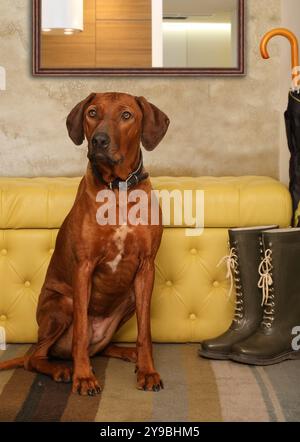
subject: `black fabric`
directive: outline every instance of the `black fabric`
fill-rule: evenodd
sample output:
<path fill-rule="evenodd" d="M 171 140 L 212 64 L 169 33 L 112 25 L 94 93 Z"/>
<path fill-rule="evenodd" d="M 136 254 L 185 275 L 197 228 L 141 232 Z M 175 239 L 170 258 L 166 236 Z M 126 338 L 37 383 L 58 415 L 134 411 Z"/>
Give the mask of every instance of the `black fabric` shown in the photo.
<path fill-rule="evenodd" d="M 296 213 L 300 202 L 300 93 L 290 91 L 288 107 L 285 115 L 286 129 L 289 149 L 291 154 L 289 171 L 290 177 L 290 183 L 289 187 L 292 198 L 293 206 L 293 214 L 292 225 L 300 228 L 300 221 L 299 217 Z"/>

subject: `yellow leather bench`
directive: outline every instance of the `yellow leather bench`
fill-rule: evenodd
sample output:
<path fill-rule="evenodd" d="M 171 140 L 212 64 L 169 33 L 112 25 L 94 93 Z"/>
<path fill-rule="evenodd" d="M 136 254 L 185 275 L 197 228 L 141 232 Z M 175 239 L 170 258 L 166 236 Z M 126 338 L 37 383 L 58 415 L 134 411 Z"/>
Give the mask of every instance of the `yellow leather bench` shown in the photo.
<path fill-rule="evenodd" d="M 272 224 L 278 224 L 283 227 L 289 226 L 292 213 L 290 196 L 286 187 L 275 180 L 267 177 L 215 178 L 211 177 L 195 178 L 178 178 L 163 177 L 152 179 L 153 187 L 157 189 L 204 190 L 204 216 L 205 228 L 202 236 L 186 237 L 184 228 L 174 226 L 171 218 L 170 226 L 165 228 L 162 242 L 156 261 L 156 276 L 152 307 L 152 332 L 154 340 L 160 342 L 194 342 L 218 335 L 228 327 L 231 321 L 234 307 L 234 294 L 228 299 L 229 283 L 226 279 L 226 268 L 216 266 L 221 258 L 228 253 L 227 244 L 227 232 L 229 227 L 241 227 Z M 80 178 L 0 178 L 0 326 L 5 328 L 8 342 L 35 342 L 37 335 L 37 327 L 35 319 L 36 304 L 54 246 L 57 232 L 64 218 L 72 205 Z M 116 340 L 123 341 L 134 341 L 136 333 L 135 317 L 117 333 Z"/>

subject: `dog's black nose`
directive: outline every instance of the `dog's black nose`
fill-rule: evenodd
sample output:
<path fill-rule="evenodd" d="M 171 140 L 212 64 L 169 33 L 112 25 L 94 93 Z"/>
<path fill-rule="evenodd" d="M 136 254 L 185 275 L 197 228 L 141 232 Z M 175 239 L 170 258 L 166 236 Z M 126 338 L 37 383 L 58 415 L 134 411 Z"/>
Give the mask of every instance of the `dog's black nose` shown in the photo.
<path fill-rule="evenodd" d="M 98 148 L 107 148 L 110 144 L 110 140 L 111 142 L 109 135 L 103 132 L 93 135 L 95 136 L 92 139 L 92 143 L 93 147 Z"/>

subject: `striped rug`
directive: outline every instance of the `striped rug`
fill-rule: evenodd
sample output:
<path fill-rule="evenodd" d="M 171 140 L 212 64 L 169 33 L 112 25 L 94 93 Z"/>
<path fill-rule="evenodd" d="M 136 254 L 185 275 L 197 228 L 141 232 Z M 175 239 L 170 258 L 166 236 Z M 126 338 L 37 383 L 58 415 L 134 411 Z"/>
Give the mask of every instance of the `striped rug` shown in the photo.
<path fill-rule="evenodd" d="M 300 361 L 293 361 L 265 368 L 245 366 L 229 362 L 215 362 L 202 359 L 197 356 L 198 345 L 154 345 L 154 353 L 156 365 L 164 380 L 165 390 L 159 393 L 139 392 L 135 387 L 134 365 L 120 360 L 98 357 L 93 360 L 93 366 L 97 376 L 105 386 L 102 395 L 95 397 L 81 397 L 70 392 L 70 384 L 58 384 L 45 376 L 28 372 L 22 369 L 0 372 L 0 421 L 50 421 L 54 421 L 141 422 L 158 421 L 162 422 L 181 421 L 196 422 L 211 421 L 300 421 Z M 0 352 L 0 361 L 24 354 L 30 347 L 25 345 L 10 345 L 6 351 Z"/>

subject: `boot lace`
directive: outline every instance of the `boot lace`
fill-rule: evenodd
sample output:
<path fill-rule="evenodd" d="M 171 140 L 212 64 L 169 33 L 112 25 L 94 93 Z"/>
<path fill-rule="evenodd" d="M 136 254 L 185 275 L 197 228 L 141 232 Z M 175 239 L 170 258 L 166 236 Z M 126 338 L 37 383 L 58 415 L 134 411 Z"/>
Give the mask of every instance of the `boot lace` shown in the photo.
<path fill-rule="evenodd" d="M 272 262 L 272 249 L 266 249 L 263 258 L 259 266 L 259 272 L 260 278 L 258 283 L 258 287 L 262 290 L 262 306 L 264 306 L 262 325 L 270 329 L 274 320 L 275 308 L 275 302 L 273 282 L 272 271 L 273 267 Z"/>
<path fill-rule="evenodd" d="M 243 317 L 243 305 L 244 303 L 241 283 L 239 266 L 237 249 L 236 247 L 232 247 L 229 254 L 221 259 L 217 266 L 218 267 L 225 263 L 227 268 L 226 279 L 230 279 L 230 288 L 228 294 L 228 299 L 230 298 L 233 290 L 234 284 L 236 289 L 236 294 L 235 309 L 233 321 L 236 322 L 240 321 Z"/>

